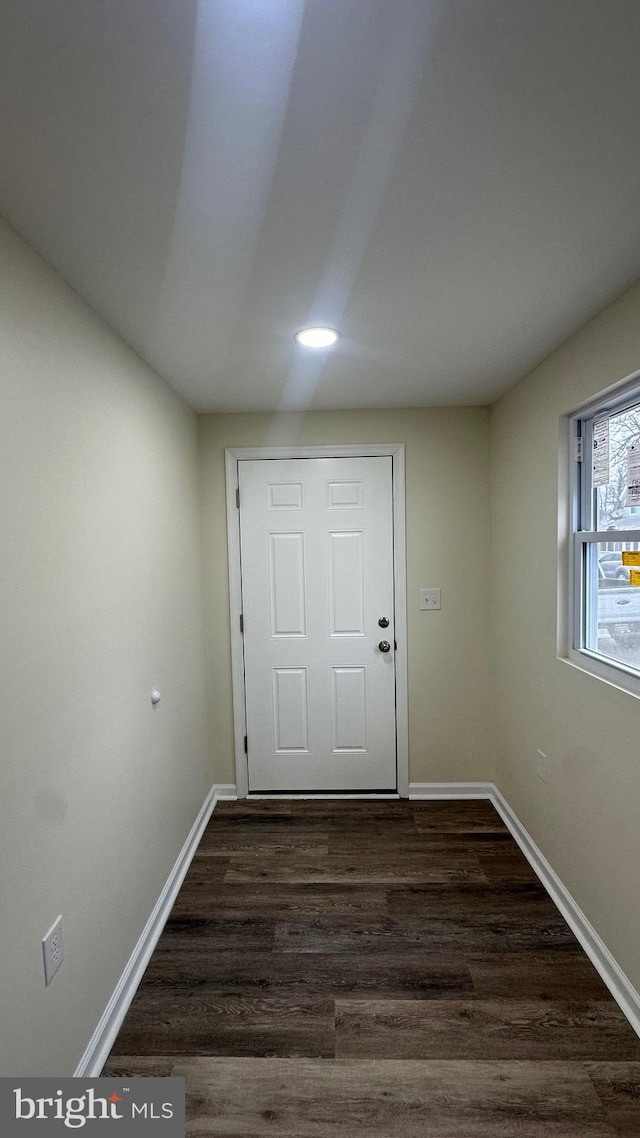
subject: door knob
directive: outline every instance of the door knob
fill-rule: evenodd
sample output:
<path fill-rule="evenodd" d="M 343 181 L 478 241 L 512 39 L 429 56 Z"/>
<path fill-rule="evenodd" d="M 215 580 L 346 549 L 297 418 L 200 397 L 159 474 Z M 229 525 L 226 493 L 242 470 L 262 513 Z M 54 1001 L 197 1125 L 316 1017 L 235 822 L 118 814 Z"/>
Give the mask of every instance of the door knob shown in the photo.
<path fill-rule="evenodd" d="M 385 640 L 380 641 L 378 646 L 380 651 L 383 653 L 387 653 L 390 651 L 391 647 L 390 643 Z"/>
<path fill-rule="evenodd" d="M 378 622 L 379 626 L 382 628 L 387 628 L 389 625 L 389 619 L 386 617 L 381 617 Z"/>

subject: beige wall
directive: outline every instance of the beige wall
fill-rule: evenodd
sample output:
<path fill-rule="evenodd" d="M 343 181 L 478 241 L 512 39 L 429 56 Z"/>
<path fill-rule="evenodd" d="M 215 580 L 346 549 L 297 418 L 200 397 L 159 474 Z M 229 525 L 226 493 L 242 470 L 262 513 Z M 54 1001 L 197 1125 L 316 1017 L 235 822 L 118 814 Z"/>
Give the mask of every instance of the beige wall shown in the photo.
<path fill-rule="evenodd" d="M 2 867 L 2 973 L 0 981 L 0 1075 L 72 1074 L 164 883 L 211 782 L 206 728 L 197 497 L 196 417 L 59 279 L 9 228 L 0 227 L 0 530 L 2 534 L 0 607 L 1 675 L 0 863 Z M 49 988 L 44 985 L 40 940 L 58 914 L 63 913 L 67 960 Z M 149 694 L 155 685 L 162 691 L 162 704 L 152 711 Z"/>
<path fill-rule="evenodd" d="M 640 701 L 557 658 L 558 626 L 564 600 L 563 574 L 558 588 L 558 535 L 560 531 L 561 568 L 565 553 L 563 520 L 558 525 L 558 496 L 566 499 L 566 453 L 558 465 L 559 418 L 640 367 L 640 285 L 634 287 L 575 335 L 529 377 L 496 403 L 492 416 L 494 625 L 495 629 L 498 782 L 505 795 L 632 981 L 640 988 Z M 540 782 L 535 771 L 536 747 L 548 755 L 548 782 Z"/>
<path fill-rule="evenodd" d="M 395 411 L 312 412 L 304 416 L 248 414 L 200 416 L 204 524 L 205 580 L 211 698 L 215 721 L 214 766 L 217 781 L 234 782 L 224 467 L 224 447 L 242 446 L 384 442 L 406 443 L 407 504 L 408 614 L 410 777 L 412 781 L 485 780 L 493 777 L 490 684 L 488 667 L 489 619 L 489 499 L 488 412 L 486 407 Z M 417 612 L 417 591 L 420 586 L 442 587 L 442 612 Z"/>

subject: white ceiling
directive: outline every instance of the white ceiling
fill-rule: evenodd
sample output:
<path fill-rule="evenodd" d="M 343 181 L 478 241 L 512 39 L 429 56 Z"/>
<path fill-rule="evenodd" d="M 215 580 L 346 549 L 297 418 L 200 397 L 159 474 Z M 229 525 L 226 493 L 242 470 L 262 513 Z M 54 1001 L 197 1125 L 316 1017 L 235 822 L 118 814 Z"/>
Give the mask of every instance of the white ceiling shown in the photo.
<path fill-rule="evenodd" d="M 640 2 L 630 0 L 3 0 L 0 12 L 0 210 L 116 331 L 198 410 L 383 407 L 486 402 L 524 375 L 568 334 L 629 284 L 640 273 Z M 310 354 L 293 343 L 293 331 L 311 321 L 341 328 L 344 337 L 332 352 Z"/>

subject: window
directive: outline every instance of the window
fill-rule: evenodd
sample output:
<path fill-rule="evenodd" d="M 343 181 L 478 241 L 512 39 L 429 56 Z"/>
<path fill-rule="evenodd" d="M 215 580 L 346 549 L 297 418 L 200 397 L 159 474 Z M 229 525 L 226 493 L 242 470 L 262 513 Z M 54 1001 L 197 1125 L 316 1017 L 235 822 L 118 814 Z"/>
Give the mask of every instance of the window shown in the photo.
<path fill-rule="evenodd" d="M 581 411 L 572 418 L 574 515 L 572 590 L 572 629 L 571 658 L 622 687 L 640 694 L 640 373 L 634 385 Z"/>

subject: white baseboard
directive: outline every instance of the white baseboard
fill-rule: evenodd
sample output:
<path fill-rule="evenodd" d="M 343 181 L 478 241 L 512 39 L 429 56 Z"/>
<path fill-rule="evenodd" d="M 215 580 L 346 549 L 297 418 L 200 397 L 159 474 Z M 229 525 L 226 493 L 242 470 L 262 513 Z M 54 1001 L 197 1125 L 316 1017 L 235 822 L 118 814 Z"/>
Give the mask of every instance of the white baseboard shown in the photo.
<path fill-rule="evenodd" d="M 491 799 L 493 791 L 494 784 L 490 782 L 458 782 L 418 783 L 409 783 L 409 800 L 422 800 L 447 799 L 451 800 L 464 799 Z"/>
<path fill-rule="evenodd" d="M 640 995 L 623 971 L 586 916 L 553 869 L 531 836 L 522 824 L 498 788 L 493 784 L 491 800 L 517 843 L 589 958 L 636 1033 L 640 1036 Z"/>
<path fill-rule="evenodd" d="M 115 1040 L 163 929 L 217 801 L 236 797 L 235 787 L 230 785 L 213 785 L 206 797 L 146 924 L 74 1073 L 75 1077 L 98 1077 Z"/>
<path fill-rule="evenodd" d="M 215 788 L 217 793 L 217 801 L 230 800 L 237 800 L 237 789 L 235 784 L 217 784 Z"/>

